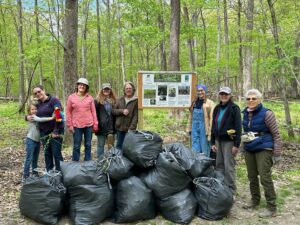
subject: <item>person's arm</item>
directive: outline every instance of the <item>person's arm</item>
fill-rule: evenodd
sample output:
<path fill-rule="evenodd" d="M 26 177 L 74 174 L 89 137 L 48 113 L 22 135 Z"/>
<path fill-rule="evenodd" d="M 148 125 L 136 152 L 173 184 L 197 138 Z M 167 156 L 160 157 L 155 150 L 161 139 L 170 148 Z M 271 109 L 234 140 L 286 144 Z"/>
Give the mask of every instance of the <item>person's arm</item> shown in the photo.
<path fill-rule="evenodd" d="M 60 122 L 54 120 L 55 124 L 54 126 L 53 133 L 56 137 L 57 136 L 62 133 L 60 132 L 63 131 L 64 127 L 64 123 Z M 53 103 L 55 104 L 53 104 L 56 108 L 57 106 L 60 110 L 61 111 L 62 111 L 62 107 L 60 101 L 56 98 L 55 98 Z"/>
<path fill-rule="evenodd" d="M 91 111 L 93 119 L 93 129 L 96 133 L 98 130 L 98 121 L 96 111 L 94 100 L 92 100 L 91 103 Z"/>
<path fill-rule="evenodd" d="M 280 157 L 281 153 L 282 146 L 282 142 L 281 140 L 279 131 L 275 116 L 273 112 L 269 110 L 266 114 L 265 119 L 266 126 L 269 128 L 270 132 L 271 133 L 273 137 L 274 145 L 273 153 L 275 157 Z"/>
<path fill-rule="evenodd" d="M 132 118 L 129 128 L 129 130 L 136 130 L 138 122 L 138 101 L 136 100 L 137 101 L 133 103 L 134 105 L 134 107 L 132 112 L 133 116 L 132 114 Z"/>
<path fill-rule="evenodd" d="M 213 119 L 213 113 L 215 106 L 214 102 L 212 100 L 211 103 L 210 107 L 209 120 L 209 134 L 207 138 L 209 142 L 211 139 L 211 134 Z"/>
<path fill-rule="evenodd" d="M 75 128 L 73 126 L 71 112 L 72 114 L 72 101 L 71 97 L 72 99 L 71 94 L 68 98 L 67 102 L 66 111 L 66 124 L 69 130 L 71 131 Z"/>
<path fill-rule="evenodd" d="M 33 121 L 40 122 L 47 122 L 53 120 L 54 120 L 55 117 L 39 117 L 35 115 L 33 115 Z"/>
<path fill-rule="evenodd" d="M 215 127 L 214 129 L 215 124 L 214 121 L 216 114 L 217 108 L 215 107 L 213 111 L 213 114 L 211 120 L 212 120 L 211 135 L 211 139 L 212 151 L 216 152 L 217 150 L 215 143 L 215 138 L 214 131 Z"/>
<path fill-rule="evenodd" d="M 115 116 L 122 116 L 124 115 L 123 110 L 124 112 L 123 106 L 121 109 L 121 100 L 119 100 L 121 99 L 117 100 L 116 104 L 113 106 L 112 110 L 112 114 Z"/>

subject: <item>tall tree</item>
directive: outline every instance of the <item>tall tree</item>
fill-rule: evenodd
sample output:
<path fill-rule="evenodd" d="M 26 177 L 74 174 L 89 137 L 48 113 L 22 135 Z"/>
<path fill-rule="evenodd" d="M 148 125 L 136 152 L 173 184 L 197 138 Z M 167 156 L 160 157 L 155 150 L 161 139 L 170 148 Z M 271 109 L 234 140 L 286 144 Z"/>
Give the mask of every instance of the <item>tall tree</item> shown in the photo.
<path fill-rule="evenodd" d="M 123 85 L 125 82 L 126 77 L 125 64 L 124 47 L 123 43 L 122 32 L 121 15 L 121 9 L 120 3 L 118 3 L 117 8 L 118 27 L 118 31 L 119 47 L 120 56 L 121 68 L 121 79 L 119 79 L 123 81 Z"/>
<path fill-rule="evenodd" d="M 167 69 L 166 53 L 165 38 L 165 28 L 164 11 L 164 4 L 162 0 L 159 0 L 159 1 L 161 8 L 161 9 L 158 14 L 158 25 L 159 29 L 162 34 L 162 37 L 159 43 L 160 55 L 160 68 L 162 71 L 166 71 Z"/>
<path fill-rule="evenodd" d="M 78 77 L 77 58 L 77 45 L 78 23 L 78 0 L 65 0 L 65 10 L 64 33 L 64 89 L 64 99 L 66 100 L 68 95 L 70 95 L 74 90 L 74 86 L 76 82 Z"/>
<path fill-rule="evenodd" d="M 43 77 L 42 64 L 42 60 L 39 52 L 40 46 L 40 37 L 39 20 L 39 15 L 38 4 L 38 0 L 35 0 L 35 14 L 36 30 L 36 38 L 37 46 L 38 56 L 37 56 L 39 64 L 39 82 L 42 86 L 43 84 Z"/>
<path fill-rule="evenodd" d="M 17 31 L 18 37 L 19 57 L 19 102 L 20 108 L 19 112 L 24 112 L 25 108 L 24 107 L 25 97 L 25 93 L 24 74 L 24 57 L 23 38 L 23 25 L 22 6 L 22 2 L 21 0 L 17 0 L 18 16 Z"/>
<path fill-rule="evenodd" d="M 97 65 L 98 83 L 98 89 L 99 91 L 102 83 L 102 74 L 101 72 L 102 68 L 101 51 L 101 37 L 100 20 L 100 7 L 99 0 L 96 0 L 96 4 L 97 18 Z"/>
<path fill-rule="evenodd" d="M 170 48 L 169 65 L 169 69 L 174 71 L 178 71 L 180 70 L 179 51 L 179 41 L 180 35 L 179 37 L 180 31 L 180 0 L 171 0 L 171 9 L 170 28 Z"/>
<path fill-rule="evenodd" d="M 278 86 L 282 93 L 282 98 L 284 106 L 285 113 L 285 117 L 288 128 L 288 134 L 290 137 L 294 137 L 294 133 L 291 125 L 292 125 L 289 106 L 287 97 L 286 88 L 285 68 L 283 66 L 284 55 L 281 47 L 280 46 L 279 40 L 278 27 L 276 15 L 274 7 L 274 2 L 271 0 L 267 0 L 271 16 L 272 22 L 272 32 L 274 40 L 275 45 L 275 49 L 279 63 L 280 63 L 280 71 L 276 71 L 277 83 Z"/>
<path fill-rule="evenodd" d="M 194 71 L 195 70 L 195 66 L 193 50 L 193 40 L 190 36 L 187 41 L 188 51 L 189 49 L 189 55 L 190 69 Z M 183 8 L 184 16 L 184 21 L 187 25 L 188 26 L 190 22 L 188 9 L 186 5 L 185 4 Z"/>
<path fill-rule="evenodd" d="M 224 33 L 225 51 L 225 58 L 226 62 L 225 71 L 225 83 L 228 87 L 229 83 L 229 37 L 228 24 L 227 7 L 227 0 L 223 0 L 223 5 L 224 23 Z"/>
<path fill-rule="evenodd" d="M 238 14 L 237 12 L 238 20 L 238 38 L 239 46 L 238 50 L 239 56 L 239 71 L 238 76 L 241 82 L 239 89 L 240 94 L 243 95 L 243 61 L 243 53 L 242 48 L 243 50 L 242 42 L 243 42 L 242 38 L 241 23 L 241 18 L 242 4 L 241 0 L 238 0 Z"/>
<path fill-rule="evenodd" d="M 246 18 L 247 22 L 246 23 L 246 44 L 244 47 L 244 60 L 243 79 L 243 90 L 246 91 L 250 89 L 252 85 L 251 86 L 252 70 L 252 57 L 253 59 L 252 52 L 252 41 L 253 21 L 254 0 L 249 0 L 247 1 L 246 14 Z"/>

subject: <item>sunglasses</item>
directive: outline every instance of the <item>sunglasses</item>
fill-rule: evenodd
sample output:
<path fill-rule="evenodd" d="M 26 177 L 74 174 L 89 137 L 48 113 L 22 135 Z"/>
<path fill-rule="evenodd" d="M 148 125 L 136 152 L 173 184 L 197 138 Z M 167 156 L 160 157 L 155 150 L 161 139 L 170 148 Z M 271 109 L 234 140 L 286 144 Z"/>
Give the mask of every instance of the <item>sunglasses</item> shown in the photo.
<path fill-rule="evenodd" d="M 247 101 L 251 101 L 249 100 L 253 101 L 257 100 L 257 98 L 246 98 Z"/>
<path fill-rule="evenodd" d="M 41 92 L 41 90 L 38 90 L 40 91 L 34 92 L 34 95 L 40 94 Z"/>
<path fill-rule="evenodd" d="M 111 89 L 109 88 L 104 88 L 103 90 L 107 91 Z"/>
<path fill-rule="evenodd" d="M 222 93 L 219 93 L 219 95 L 226 96 L 230 95 L 229 94 L 224 92 L 220 92 Z"/>

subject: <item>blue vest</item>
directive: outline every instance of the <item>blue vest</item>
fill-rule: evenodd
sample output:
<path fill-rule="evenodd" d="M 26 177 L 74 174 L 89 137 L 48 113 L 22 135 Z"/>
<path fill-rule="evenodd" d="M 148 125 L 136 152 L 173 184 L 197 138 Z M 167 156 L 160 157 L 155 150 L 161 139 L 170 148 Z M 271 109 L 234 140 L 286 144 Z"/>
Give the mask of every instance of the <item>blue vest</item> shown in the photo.
<path fill-rule="evenodd" d="M 274 145 L 273 141 L 273 137 L 265 123 L 265 117 L 266 113 L 269 109 L 263 107 L 260 103 L 257 108 L 253 111 L 253 115 L 249 125 L 249 119 L 248 117 L 249 113 L 246 108 L 243 112 L 244 116 L 243 121 L 243 126 L 244 132 L 250 132 L 250 131 L 259 133 L 257 138 L 254 140 L 250 142 L 245 142 L 244 145 L 245 150 L 249 151 L 250 152 L 258 152 L 268 148 L 273 150 Z"/>

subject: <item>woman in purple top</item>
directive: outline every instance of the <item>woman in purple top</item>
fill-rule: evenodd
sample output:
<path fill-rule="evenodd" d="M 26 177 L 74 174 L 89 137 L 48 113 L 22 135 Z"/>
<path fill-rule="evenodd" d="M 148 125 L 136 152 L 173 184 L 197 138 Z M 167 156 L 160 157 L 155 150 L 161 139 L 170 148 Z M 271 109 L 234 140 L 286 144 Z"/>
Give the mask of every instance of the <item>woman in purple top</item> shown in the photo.
<path fill-rule="evenodd" d="M 47 171 L 54 169 L 54 162 L 55 164 L 55 169 L 60 171 L 60 161 L 64 161 L 61 152 L 64 130 L 64 121 L 59 121 L 53 120 L 43 123 L 39 123 L 39 126 L 41 141 L 43 145 L 45 157 L 45 162 Z M 37 111 L 36 115 L 39 117 L 52 117 L 55 108 L 57 107 L 61 110 L 62 109 L 60 101 L 56 98 L 46 93 L 42 85 L 38 85 L 33 88 L 33 92 L 34 96 L 38 99 Z M 31 116 L 27 116 L 28 122 L 33 120 Z"/>

